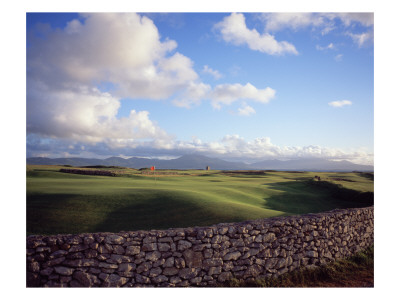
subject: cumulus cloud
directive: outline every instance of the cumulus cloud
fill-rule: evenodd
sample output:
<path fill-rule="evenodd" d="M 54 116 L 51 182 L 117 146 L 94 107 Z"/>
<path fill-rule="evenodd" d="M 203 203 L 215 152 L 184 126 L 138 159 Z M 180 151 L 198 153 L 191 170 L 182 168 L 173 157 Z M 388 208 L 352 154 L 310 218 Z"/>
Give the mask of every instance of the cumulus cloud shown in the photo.
<path fill-rule="evenodd" d="M 337 101 L 333 101 L 328 103 L 330 106 L 335 107 L 340 107 L 352 105 L 352 102 L 348 100 L 339 100 Z"/>
<path fill-rule="evenodd" d="M 176 106 L 181 107 L 190 108 L 201 103 L 201 101 L 205 99 L 210 91 L 211 90 L 211 86 L 207 84 L 201 83 L 197 83 L 193 82 L 188 85 L 188 86 L 178 97 L 173 100 L 173 104 Z"/>
<path fill-rule="evenodd" d="M 259 89 L 249 83 L 243 85 L 238 83 L 234 84 L 221 84 L 217 85 L 213 88 L 210 86 L 202 83 L 200 84 L 193 84 L 181 95 L 173 101 L 175 105 L 182 107 L 190 108 L 194 105 L 198 104 L 203 100 L 207 99 L 211 101 L 212 106 L 217 109 L 221 109 L 223 105 L 230 105 L 235 102 L 241 100 L 248 100 L 266 104 L 273 98 L 275 97 L 276 91 L 269 87 L 263 89 Z"/>
<path fill-rule="evenodd" d="M 91 84 L 95 82 L 110 82 L 117 83 L 116 94 L 121 97 L 127 97 L 136 98 L 145 96 L 152 99 L 158 99 L 169 96 L 183 85 L 197 78 L 197 74 L 193 71 L 191 60 L 179 53 L 169 55 L 177 46 L 177 42 L 170 40 L 160 41 L 160 36 L 156 27 L 150 19 L 134 14 L 87 14 L 83 21 L 75 20 L 69 22 L 64 30 L 54 30 L 47 34 L 45 39 L 38 38 L 31 40 L 31 46 L 28 50 L 28 76 L 35 77 L 40 75 L 40 79 L 52 86 L 63 85 L 63 88 L 77 83 L 82 84 Z M 156 85 L 157 89 L 152 88 Z"/>
<path fill-rule="evenodd" d="M 249 29 L 246 24 L 244 15 L 239 13 L 232 13 L 231 15 L 226 17 L 220 22 L 215 25 L 215 28 L 220 32 L 223 39 L 227 42 L 238 46 L 241 45 L 246 45 L 252 50 L 262 52 L 271 55 L 280 55 L 288 53 L 291 54 L 298 54 L 295 46 L 285 41 L 278 42 L 273 35 L 267 33 L 261 34 L 255 29 Z"/>
<path fill-rule="evenodd" d="M 270 137 L 262 137 L 249 141 L 238 135 L 227 135 L 217 141 L 207 142 L 203 142 L 197 139 L 189 142 L 177 142 L 176 147 L 180 154 L 193 153 L 199 153 L 224 159 L 228 159 L 249 160 L 254 162 L 269 159 L 289 159 L 312 158 L 322 158 L 336 160 L 347 160 L 358 163 L 369 164 L 373 164 L 373 154 L 365 151 L 357 150 L 347 152 L 340 149 L 322 147 L 317 145 L 301 146 L 279 146 L 272 143 Z"/>
<path fill-rule="evenodd" d="M 202 72 L 207 74 L 211 74 L 215 79 L 220 79 L 222 76 L 219 71 L 215 70 L 214 70 L 207 65 L 206 64 L 203 68 Z"/>
<path fill-rule="evenodd" d="M 228 105 L 238 100 L 251 100 L 262 103 L 268 103 L 275 95 L 276 91 L 269 87 L 267 87 L 264 89 L 258 89 L 248 82 L 246 85 L 236 84 L 224 84 L 218 85 L 211 91 L 210 96 L 212 104 L 215 108 L 221 108 L 221 105 Z"/>
<path fill-rule="evenodd" d="M 340 160 L 345 159 L 354 162 L 368 164 L 373 164 L 373 154 L 359 150 L 348 152 L 339 149 L 323 147 L 317 145 L 301 146 L 286 146 L 282 147 L 272 143 L 270 137 L 265 137 L 255 138 L 254 140 L 248 141 L 238 135 L 227 135 L 220 140 L 212 143 L 212 147 L 206 143 L 203 144 L 203 153 L 216 156 L 222 158 L 236 158 L 238 159 L 249 158 L 253 161 L 258 161 L 268 159 L 288 159 L 311 158 L 322 158 Z"/>
<path fill-rule="evenodd" d="M 346 34 L 350 36 L 357 45 L 362 46 L 369 42 L 373 42 L 373 37 L 374 13 L 269 13 L 267 14 L 263 14 L 261 18 L 265 23 L 265 32 L 275 32 L 289 28 L 290 29 L 295 31 L 310 27 L 315 30 L 319 30 L 322 35 L 325 35 L 332 31 L 340 26 L 344 26 L 346 28 L 351 28 L 355 23 L 368 29 L 365 33 L 359 33 L 347 32 Z"/>
<path fill-rule="evenodd" d="M 177 52 L 171 53 L 177 46 L 175 41 L 169 40 L 161 41 L 157 28 L 150 19 L 134 14 L 89 14 L 68 23 L 64 29 L 42 28 L 39 37 L 34 33 L 29 35 L 29 45 L 27 52 L 27 134 L 40 134 L 47 137 L 65 139 L 89 143 L 106 143 L 116 146 L 134 146 L 141 140 L 155 139 L 165 141 L 172 138 L 151 119 L 148 112 L 132 110 L 128 117 L 118 118 L 117 114 L 120 107 L 120 98 L 125 97 L 133 99 L 143 97 L 150 99 L 164 99 L 179 91 L 189 87 L 199 77 L 192 67 L 193 63 L 189 58 Z M 100 91 L 97 87 L 102 84 L 113 86 L 112 91 L 108 93 Z"/>
<path fill-rule="evenodd" d="M 113 145 L 102 142 L 97 144 L 86 144 L 82 142 L 76 141 L 53 139 L 46 141 L 35 135 L 29 136 L 27 141 L 28 149 L 28 156 L 40 156 L 63 157 L 78 156 L 83 157 L 106 158 L 112 156 L 130 157 L 134 156 L 157 157 L 176 157 L 187 154 L 200 154 L 227 160 L 236 160 L 254 162 L 270 159 L 282 159 L 284 160 L 306 158 L 322 158 L 334 160 L 348 160 L 355 163 L 373 165 L 374 155 L 362 149 L 346 151 L 340 149 L 323 147 L 317 145 L 299 146 L 280 146 L 273 144 L 269 137 L 261 137 L 248 141 L 238 135 L 227 135 L 218 140 L 205 142 L 195 137 L 191 140 L 187 141 L 172 140 L 163 143 L 154 141 L 136 141 L 134 147 L 122 147 L 122 145 Z"/>
<path fill-rule="evenodd" d="M 94 143 L 105 141 L 111 144 L 118 144 L 122 140 L 132 141 L 138 139 L 155 138 L 164 140 L 169 138 L 168 134 L 149 119 L 149 113 L 146 111 L 139 111 L 131 110 L 129 117 L 118 118 L 116 117 L 120 104 L 119 99 L 113 96 L 108 93 L 104 93 L 95 88 L 81 87 L 80 91 L 70 90 L 50 90 L 43 87 L 32 86 L 29 83 L 28 88 L 29 100 L 27 103 L 27 129 L 29 133 L 41 134 L 50 137 L 72 139 L 78 141 L 90 143 Z"/>

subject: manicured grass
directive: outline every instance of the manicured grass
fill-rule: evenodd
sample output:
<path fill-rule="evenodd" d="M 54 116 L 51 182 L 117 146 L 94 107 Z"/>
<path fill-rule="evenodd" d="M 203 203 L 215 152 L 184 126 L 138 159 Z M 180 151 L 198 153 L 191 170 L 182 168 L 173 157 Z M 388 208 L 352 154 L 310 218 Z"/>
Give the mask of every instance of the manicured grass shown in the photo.
<path fill-rule="evenodd" d="M 313 173 L 267 172 L 261 175 L 225 173 L 217 171 L 189 170 L 158 170 L 155 177 L 151 174 L 143 175 L 138 170 L 128 169 L 110 169 L 120 175 L 116 177 L 81 175 L 59 172 L 60 166 L 27 166 L 27 234 L 44 234 L 98 232 L 106 231 L 113 232 L 146 229 L 162 229 L 178 227 L 203 226 L 226 222 L 232 222 L 286 215 L 325 211 L 337 208 L 356 207 L 372 205 L 372 201 L 363 199 L 363 193 L 360 201 L 354 201 L 345 197 L 373 190 L 373 180 L 357 173 Z M 337 186 L 335 181 L 330 181 L 329 176 L 333 178 L 350 178 L 353 182 L 346 182 L 347 188 Z M 310 181 L 316 174 L 328 180 L 326 184 Z M 353 186 L 355 190 L 348 188 Z"/>

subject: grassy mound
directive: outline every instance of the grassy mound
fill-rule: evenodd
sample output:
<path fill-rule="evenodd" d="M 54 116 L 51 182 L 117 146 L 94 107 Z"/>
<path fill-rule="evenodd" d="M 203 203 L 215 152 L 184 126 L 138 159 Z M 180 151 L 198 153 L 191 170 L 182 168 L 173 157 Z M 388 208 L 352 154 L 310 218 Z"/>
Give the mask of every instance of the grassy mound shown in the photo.
<path fill-rule="evenodd" d="M 225 173 L 217 171 L 189 170 L 161 170 L 152 175 L 143 174 L 138 170 L 127 169 L 121 170 L 117 177 L 92 176 L 59 172 L 60 166 L 28 166 L 27 175 L 27 234 L 44 234 L 98 232 L 106 231 L 113 232 L 134 230 L 163 229 L 176 227 L 205 226 L 225 222 L 234 222 L 285 215 L 325 211 L 337 208 L 368 206 L 372 204 L 372 198 L 368 201 L 359 201 L 353 197 L 351 193 L 373 193 L 373 181 L 356 173 L 317 173 L 329 181 L 329 176 L 350 178 L 353 182 L 345 181 L 346 188 L 334 184 L 322 185 L 310 182 L 316 173 L 262 172 L 257 174 L 253 172 Z M 337 187 L 341 192 L 336 192 Z"/>

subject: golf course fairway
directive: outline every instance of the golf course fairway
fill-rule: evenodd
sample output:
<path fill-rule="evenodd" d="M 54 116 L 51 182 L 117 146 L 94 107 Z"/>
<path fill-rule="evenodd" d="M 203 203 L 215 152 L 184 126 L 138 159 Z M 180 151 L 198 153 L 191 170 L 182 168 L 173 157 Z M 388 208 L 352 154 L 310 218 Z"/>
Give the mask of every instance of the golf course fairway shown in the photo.
<path fill-rule="evenodd" d="M 272 171 L 258 172 L 233 172 L 193 170 L 158 170 L 154 172 L 142 172 L 138 170 L 125 168 L 109 168 L 118 176 L 94 176 L 59 172 L 62 166 L 39 166 L 27 165 L 27 189 L 26 207 L 27 217 L 27 234 L 55 234 L 97 232 L 113 232 L 138 230 L 162 229 L 195 226 L 203 226 L 286 215 L 312 213 L 326 211 L 338 208 L 360 207 L 373 205 L 373 173 L 276 172 Z M 319 175 L 322 181 L 315 181 L 315 175 Z"/>

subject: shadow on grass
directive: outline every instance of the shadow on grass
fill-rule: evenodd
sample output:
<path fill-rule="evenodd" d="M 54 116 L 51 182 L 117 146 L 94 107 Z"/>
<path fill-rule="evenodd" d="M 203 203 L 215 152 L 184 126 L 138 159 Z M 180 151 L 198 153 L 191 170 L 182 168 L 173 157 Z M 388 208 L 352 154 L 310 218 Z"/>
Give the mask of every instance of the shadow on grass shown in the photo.
<path fill-rule="evenodd" d="M 110 231 L 114 232 L 123 231 L 146 230 L 157 229 L 166 229 L 176 227 L 183 227 L 207 225 L 214 216 L 211 211 L 202 207 L 191 201 L 187 201 L 187 199 L 176 194 L 170 195 L 167 193 L 155 193 L 147 196 L 146 200 L 131 202 L 127 205 L 109 212 L 105 218 L 94 228 L 96 232 Z"/>
<path fill-rule="evenodd" d="M 374 173 L 372 172 L 357 172 L 357 176 L 358 174 L 361 178 L 362 177 L 372 180 L 370 181 L 374 181 Z"/>
<path fill-rule="evenodd" d="M 322 212 L 339 208 L 339 209 L 348 208 L 365 207 L 373 205 L 374 194 L 371 192 L 360 192 L 350 189 L 344 188 L 343 186 L 324 181 L 319 181 L 308 180 L 304 181 L 271 183 L 267 184 L 269 189 L 284 192 L 266 198 L 265 208 L 282 211 L 291 214 L 301 214 Z"/>

